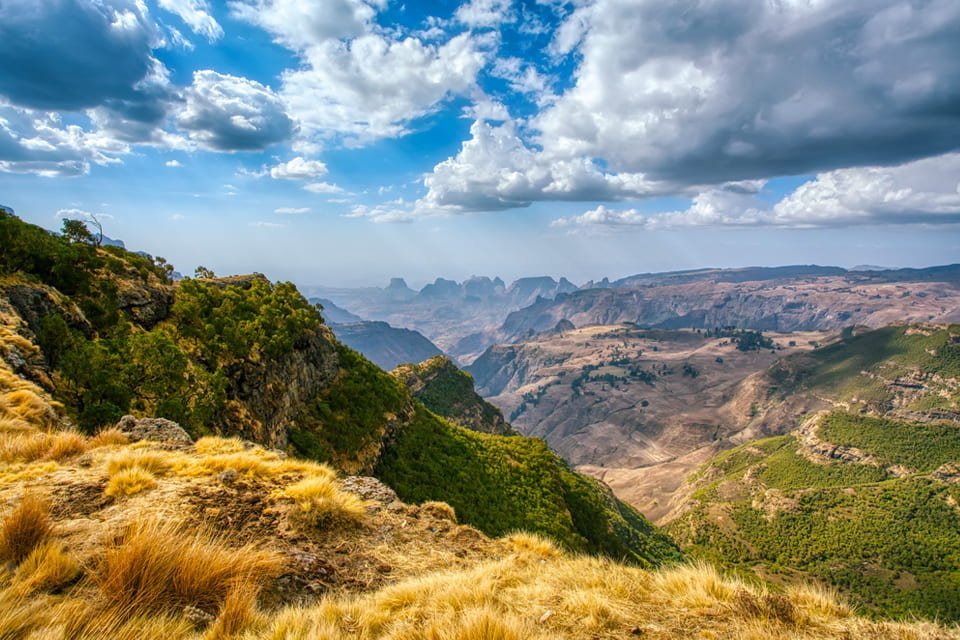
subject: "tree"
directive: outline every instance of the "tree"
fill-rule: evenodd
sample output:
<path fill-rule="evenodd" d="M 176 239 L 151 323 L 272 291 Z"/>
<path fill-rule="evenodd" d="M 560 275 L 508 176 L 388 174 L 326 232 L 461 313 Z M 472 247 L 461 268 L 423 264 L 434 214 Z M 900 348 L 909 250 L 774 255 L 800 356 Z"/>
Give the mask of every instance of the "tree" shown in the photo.
<path fill-rule="evenodd" d="M 215 278 L 215 274 L 213 270 L 209 269 L 204 266 L 200 265 L 195 270 L 195 274 L 194 274 L 196 278 L 204 278 L 208 279 Z"/>
<path fill-rule="evenodd" d="M 92 234 L 84 222 L 80 220 L 64 219 L 61 231 L 65 238 L 72 242 L 81 242 L 90 244 L 94 244 L 95 240 Z"/>

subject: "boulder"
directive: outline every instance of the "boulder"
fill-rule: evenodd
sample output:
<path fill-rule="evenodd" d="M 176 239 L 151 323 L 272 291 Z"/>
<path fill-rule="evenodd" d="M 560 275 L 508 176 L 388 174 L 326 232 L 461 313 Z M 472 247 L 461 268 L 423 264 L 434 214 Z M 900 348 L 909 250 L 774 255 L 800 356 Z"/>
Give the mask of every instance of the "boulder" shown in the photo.
<path fill-rule="evenodd" d="M 117 423 L 116 428 L 125 434 L 133 442 L 143 440 L 186 445 L 191 445 L 193 441 L 189 434 L 177 423 L 163 418 L 149 418 L 137 419 L 133 416 L 127 414 Z"/>

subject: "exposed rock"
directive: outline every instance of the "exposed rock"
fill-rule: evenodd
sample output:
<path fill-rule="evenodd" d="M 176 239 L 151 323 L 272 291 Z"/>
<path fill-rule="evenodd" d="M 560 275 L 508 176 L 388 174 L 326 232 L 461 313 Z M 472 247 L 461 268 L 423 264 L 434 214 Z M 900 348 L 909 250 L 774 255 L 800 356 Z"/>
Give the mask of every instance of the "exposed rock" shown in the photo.
<path fill-rule="evenodd" d="M 383 505 L 389 505 L 394 503 L 401 504 L 398 500 L 397 494 L 388 486 L 376 478 L 368 476 L 348 476 L 343 481 L 342 485 L 344 490 L 349 491 L 358 495 L 364 499 L 381 503 Z"/>
<path fill-rule="evenodd" d="M 138 419 L 130 415 L 126 415 L 117 423 L 116 428 L 125 434 L 133 442 L 145 440 L 182 445 L 190 445 L 193 441 L 187 432 L 175 422 L 162 418 L 148 418 Z"/>
<path fill-rule="evenodd" d="M 150 329 L 169 315 L 173 302 L 173 291 L 169 286 L 141 286 L 125 282 L 118 292 L 118 302 L 121 309 L 127 311 L 137 323 L 146 328 Z"/>

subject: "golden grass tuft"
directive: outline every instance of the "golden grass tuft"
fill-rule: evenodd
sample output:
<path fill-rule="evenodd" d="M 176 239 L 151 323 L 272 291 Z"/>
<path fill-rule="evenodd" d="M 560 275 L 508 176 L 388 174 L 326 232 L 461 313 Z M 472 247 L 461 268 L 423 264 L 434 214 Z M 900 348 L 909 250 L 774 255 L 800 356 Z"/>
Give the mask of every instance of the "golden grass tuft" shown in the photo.
<path fill-rule="evenodd" d="M 19 418 L 29 423 L 41 426 L 49 426 L 55 417 L 52 406 L 39 395 L 27 387 L 0 394 L 0 414 Z"/>
<path fill-rule="evenodd" d="M 153 613 L 179 613 L 187 605 L 206 611 L 219 611 L 236 585 L 245 582 L 255 586 L 279 574 L 281 567 L 279 556 L 252 546 L 228 547 L 224 541 L 201 532 L 187 532 L 179 525 L 147 520 L 129 524 L 122 534 L 107 544 L 102 559 L 92 573 L 93 580 L 98 587 L 100 600 L 107 609 L 129 615 Z"/>
<path fill-rule="evenodd" d="M 352 523 L 360 521 L 365 513 L 365 502 L 354 494 L 339 490 L 333 471 L 324 474 L 312 475 L 283 489 L 279 494 L 283 497 L 293 500 L 295 508 L 291 515 L 298 524 L 312 528 L 322 528 L 333 522 Z"/>
<path fill-rule="evenodd" d="M 232 587 L 225 599 L 218 616 L 205 635 L 203 640 L 225 640 L 239 636 L 243 631 L 261 622 L 262 617 L 257 610 L 258 587 L 248 582 L 239 582 Z"/>
<path fill-rule="evenodd" d="M 89 448 L 96 448 L 108 446 L 117 446 L 129 444 L 129 437 L 117 428 L 108 428 L 100 431 L 95 435 L 89 439 L 88 444 Z"/>
<path fill-rule="evenodd" d="M 35 493 L 25 493 L 20 502 L 4 519 L 0 527 L 0 561 L 12 563 L 18 565 L 22 562 L 38 547 L 49 539 L 53 531 L 53 524 L 49 512 L 49 503 Z"/>
<path fill-rule="evenodd" d="M 174 467 L 175 455 L 164 452 L 153 450 L 142 450 L 127 450 L 111 457 L 107 462 L 107 473 L 111 476 L 130 469 L 137 468 L 149 472 L 153 475 L 161 476 L 167 473 Z"/>
<path fill-rule="evenodd" d="M 87 450 L 87 440 L 82 434 L 71 430 L 46 432 L 37 430 L 14 431 L 0 432 L 0 462 L 12 463 L 17 462 L 26 463 L 42 460 L 53 460 L 60 461 L 81 454 Z"/>
<path fill-rule="evenodd" d="M 194 447 L 199 455 L 209 455 L 235 453 L 243 452 L 246 448 L 243 442 L 238 438 L 225 438 L 209 436 L 205 436 L 197 440 Z"/>
<path fill-rule="evenodd" d="M 62 545 L 48 540 L 34 549 L 23 561 L 16 570 L 13 579 L 15 592 L 25 595 L 39 591 L 55 591 L 74 581 L 79 575 L 81 571 L 80 565 L 74 557 L 65 551 Z"/>
<path fill-rule="evenodd" d="M 530 554 L 544 558 L 561 556 L 563 553 L 554 542 L 547 538 L 539 535 L 525 532 L 516 532 L 503 538 L 513 552 L 523 554 Z"/>
<path fill-rule="evenodd" d="M 111 475 L 103 494 L 109 497 L 130 496 L 154 488 L 156 484 L 155 476 L 148 470 L 134 465 L 133 467 L 125 468 Z"/>
<path fill-rule="evenodd" d="M 434 501 L 428 501 L 421 504 L 419 508 L 420 512 L 442 520 L 447 520 L 454 523 L 458 522 L 455 510 L 448 504 L 444 502 Z"/>
<path fill-rule="evenodd" d="M 328 467 L 316 463 L 286 458 L 275 452 L 263 450 L 260 446 L 242 451 L 201 456 L 199 459 L 188 459 L 177 465 L 177 474 L 194 477 L 217 474 L 230 469 L 247 478 L 262 479 L 272 479 L 287 474 L 295 473 L 310 475 L 323 475 L 331 471 Z"/>

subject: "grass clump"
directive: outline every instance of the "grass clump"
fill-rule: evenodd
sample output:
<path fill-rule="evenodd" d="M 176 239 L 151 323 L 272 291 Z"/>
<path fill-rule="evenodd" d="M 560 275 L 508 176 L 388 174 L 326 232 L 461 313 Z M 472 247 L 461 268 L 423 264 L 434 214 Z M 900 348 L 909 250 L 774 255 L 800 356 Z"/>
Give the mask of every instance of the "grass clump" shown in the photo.
<path fill-rule="evenodd" d="M 122 472 L 136 468 L 148 472 L 152 475 L 164 475 L 173 468 L 172 457 L 169 453 L 152 450 L 127 450 L 110 458 L 107 463 L 107 472 L 112 477 Z"/>
<path fill-rule="evenodd" d="M 280 495 L 293 501 L 295 506 L 293 517 L 301 525 L 314 528 L 322 528 L 334 522 L 353 523 L 360 521 L 365 513 L 365 502 L 352 493 L 342 491 L 338 488 L 333 472 L 328 470 L 327 474 L 312 475 L 283 489 Z"/>
<path fill-rule="evenodd" d="M 43 591 L 49 592 L 58 590 L 76 580 L 81 572 L 81 567 L 75 558 L 64 550 L 63 546 L 50 540 L 36 547 L 23 561 L 17 569 L 13 579 L 15 585 L 14 590 L 21 595 L 27 595 L 34 592 Z"/>
<path fill-rule="evenodd" d="M 61 461 L 80 454 L 86 451 L 88 447 L 87 439 L 80 433 L 68 430 L 47 432 L 34 429 L 18 431 L 0 432 L 0 462 L 15 463 L 28 463 L 43 460 Z"/>
<path fill-rule="evenodd" d="M 179 525 L 147 520 L 130 524 L 116 539 L 109 542 L 104 551 L 102 559 L 93 572 L 93 579 L 99 590 L 99 598 L 106 608 L 127 615 L 139 613 L 180 613 L 185 606 L 192 606 L 205 611 L 219 611 L 237 584 L 260 585 L 266 580 L 279 574 L 281 563 L 277 555 L 252 546 L 230 547 L 223 541 L 200 532 L 187 532 Z"/>
<path fill-rule="evenodd" d="M 138 466 L 125 468 L 111 475 L 104 492 L 107 497 L 131 496 L 156 487 L 156 478 L 150 471 Z"/>
<path fill-rule="evenodd" d="M 49 503 L 35 493 L 25 493 L 18 505 L 4 518 L 0 531 L 0 561 L 18 565 L 24 561 L 35 549 L 47 541 L 52 534 L 54 526 L 49 514 Z"/>

